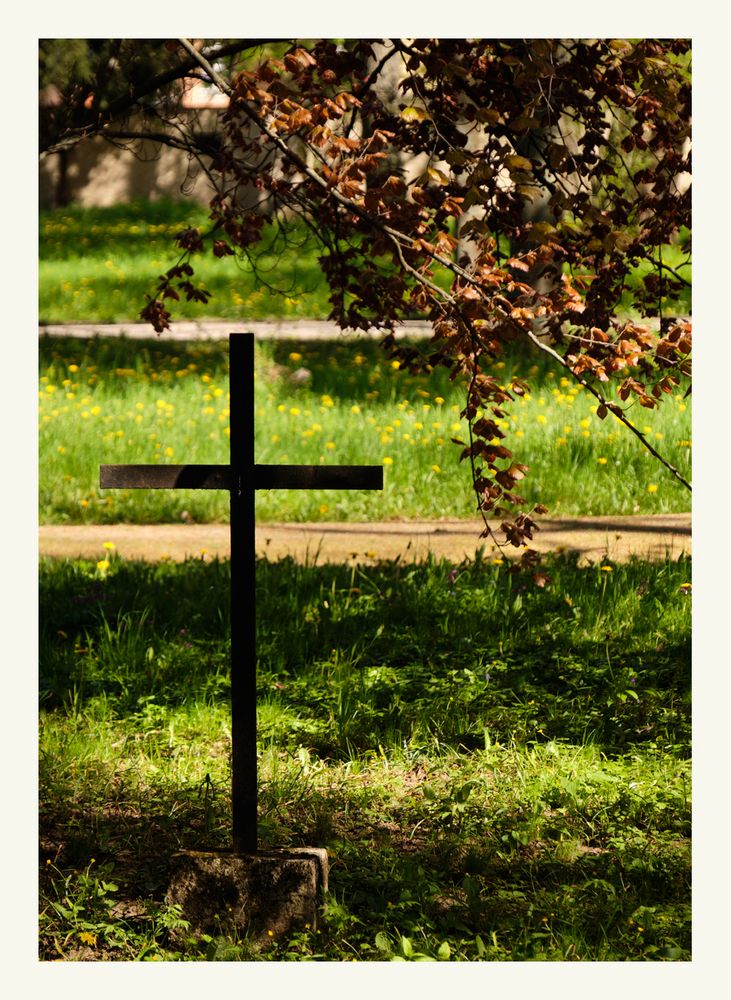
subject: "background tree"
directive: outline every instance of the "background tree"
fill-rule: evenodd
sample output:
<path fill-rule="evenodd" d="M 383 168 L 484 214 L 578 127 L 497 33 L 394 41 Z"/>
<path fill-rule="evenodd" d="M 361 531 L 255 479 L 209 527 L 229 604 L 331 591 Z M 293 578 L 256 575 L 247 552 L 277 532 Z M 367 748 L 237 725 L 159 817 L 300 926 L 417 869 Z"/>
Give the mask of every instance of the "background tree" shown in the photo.
<path fill-rule="evenodd" d="M 176 238 L 182 257 L 163 276 L 142 314 L 159 332 L 170 324 L 169 304 L 182 294 L 205 301 L 208 294 L 193 283 L 196 254 L 250 255 L 267 223 L 302 217 L 322 246 L 321 264 L 331 290 L 332 317 L 345 327 L 384 329 L 384 346 L 408 365 L 445 365 L 465 386 L 469 440 L 456 442 L 471 465 L 477 505 L 491 534 L 488 517 L 498 519 L 503 538 L 518 547 L 531 538 L 540 504 L 528 511 L 515 487 L 528 471 L 507 446 L 499 424 L 512 400 L 529 388 L 521 379 L 502 385 L 484 369 L 510 345 L 522 341 L 545 353 L 596 397 L 598 418 L 614 415 L 689 490 L 690 486 L 656 449 L 631 419 L 634 407 L 653 408 L 690 374 L 691 328 L 689 321 L 666 315 L 666 303 L 688 279 L 666 259 L 673 243 L 690 255 L 690 43 L 686 40 L 439 39 L 289 42 L 253 56 L 250 43 L 180 41 L 156 45 L 165 55 L 155 76 L 140 68 L 123 93 L 89 101 L 89 86 L 68 90 L 66 118 L 56 115 L 51 150 L 90 132 L 113 135 L 115 117 L 141 105 L 164 108 L 165 87 L 191 74 L 205 79 L 229 99 L 216 140 L 207 146 L 209 176 L 215 185 L 209 233 L 189 228 Z M 435 329 L 426 356 L 398 345 L 392 333 L 403 319 L 428 315 Z"/>

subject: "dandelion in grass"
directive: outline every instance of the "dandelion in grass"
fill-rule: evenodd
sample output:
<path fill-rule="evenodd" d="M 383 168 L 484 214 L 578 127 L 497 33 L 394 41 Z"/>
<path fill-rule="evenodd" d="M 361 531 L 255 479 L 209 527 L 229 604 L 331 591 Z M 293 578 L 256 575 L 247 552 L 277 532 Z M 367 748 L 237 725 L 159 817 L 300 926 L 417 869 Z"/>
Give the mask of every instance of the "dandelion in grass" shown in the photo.
<path fill-rule="evenodd" d="M 104 549 L 110 552 L 116 549 L 116 544 L 112 541 L 105 541 L 103 544 Z"/>
<path fill-rule="evenodd" d="M 606 465 L 608 461 L 606 457 L 598 457 L 597 462 L 601 465 Z"/>
<path fill-rule="evenodd" d="M 393 463 L 393 458 L 389 456 L 387 456 L 382 458 L 382 464 L 385 465 L 392 465 Z"/>
<path fill-rule="evenodd" d="M 436 474 L 438 474 L 442 471 L 439 465 L 435 464 L 434 463 L 431 467 L 432 472 Z"/>
<path fill-rule="evenodd" d="M 653 483 L 649 483 L 647 487 L 647 492 L 653 494 L 657 492 L 658 490 L 658 485 Z"/>
<path fill-rule="evenodd" d="M 602 565 L 600 568 L 602 572 L 606 573 L 610 573 L 613 572 L 613 567 L 606 565 Z"/>

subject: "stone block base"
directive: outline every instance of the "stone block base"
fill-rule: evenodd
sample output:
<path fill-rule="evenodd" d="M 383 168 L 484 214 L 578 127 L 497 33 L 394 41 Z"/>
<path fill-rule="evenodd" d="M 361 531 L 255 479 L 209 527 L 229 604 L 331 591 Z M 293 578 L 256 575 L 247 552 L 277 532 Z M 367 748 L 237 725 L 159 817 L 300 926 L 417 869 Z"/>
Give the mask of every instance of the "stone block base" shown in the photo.
<path fill-rule="evenodd" d="M 328 889 L 328 857 L 324 848 L 296 848 L 236 855 L 229 852 L 181 852 L 175 855 L 173 871 L 166 898 L 166 903 L 181 905 L 183 918 L 190 923 L 188 930 L 172 935 L 179 939 L 190 935 L 231 933 L 264 942 L 309 925 L 313 928 L 317 926 L 321 893 Z"/>

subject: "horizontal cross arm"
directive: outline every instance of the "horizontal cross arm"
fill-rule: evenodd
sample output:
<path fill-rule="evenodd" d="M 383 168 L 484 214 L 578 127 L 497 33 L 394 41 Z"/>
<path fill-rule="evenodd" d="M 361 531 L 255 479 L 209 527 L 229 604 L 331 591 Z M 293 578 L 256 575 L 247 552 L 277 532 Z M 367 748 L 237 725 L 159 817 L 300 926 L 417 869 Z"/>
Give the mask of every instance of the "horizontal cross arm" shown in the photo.
<path fill-rule="evenodd" d="M 229 465 L 138 465 L 130 464 L 126 465 L 100 465 L 100 488 L 151 489 L 180 488 L 209 489 L 231 489 L 231 473 Z"/>
<path fill-rule="evenodd" d="M 358 489 L 379 490 L 383 489 L 383 466 L 277 465 L 264 465 L 256 464 L 254 478 L 256 489 Z"/>
<path fill-rule="evenodd" d="M 129 465 L 101 465 L 100 470 L 100 487 L 106 489 L 124 488 L 129 489 L 162 489 L 179 488 L 232 490 L 236 479 L 229 465 Z M 253 484 L 255 489 L 358 489 L 383 490 L 383 466 L 271 465 L 258 465 L 254 465 Z M 246 472 L 242 470 L 242 481 L 247 481 Z"/>

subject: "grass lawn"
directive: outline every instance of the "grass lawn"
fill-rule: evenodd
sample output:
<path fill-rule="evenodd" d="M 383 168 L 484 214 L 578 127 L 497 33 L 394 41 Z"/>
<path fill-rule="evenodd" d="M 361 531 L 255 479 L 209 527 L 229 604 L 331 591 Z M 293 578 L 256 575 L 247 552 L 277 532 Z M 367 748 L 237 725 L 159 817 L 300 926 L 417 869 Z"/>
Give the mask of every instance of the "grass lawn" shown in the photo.
<path fill-rule="evenodd" d="M 418 377 L 395 367 L 374 342 L 263 342 L 256 349 L 256 455 L 260 463 L 306 463 L 383 464 L 385 472 L 384 492 L 275 491 L 257 494 L 257 515 L 260 520 L 327 520 L 475 516 L 468 464 L 457 461 L 461 450 L 451 439 L 467 439 L 466 425 L 459 415 L 464 403 L 464 386 L 449 382 L 442 368 Z M 228 343 L 187 343 L 45 338 L 40 341 L 40 515 L 42 523 L 176 522 L 185 511 L 198 522 L 227 520 L 228 495 L 214 491 L 101 491 L 98 486 L 98 465 L 120 463 L 226 463 L 228 459 Z M 542 356 L 517 355 L 495 365 L 495 374 L 506 382 L 512 373 L 529 377 L 534 390 L 512 406 L 501 423 L 518 460 L 531 467 L 521 490 L 527 500 L 545 502 L 553 516 L 678 512 L 690 509 L 690 496 L 613 417 L 598 421 L 593 399 L 585 391 L 546 366 Z M 682 387 L 655 412 L 635 407 L 632 415 L 654 444 L 688 477 L 691 463 L 691 406 Z M 291 380 L 303 368 L 311 377 L 297 388 Z"/>
<path fill-rule="evenodd" d="M 203 207 L 187 202 L 154 201 L 143 201 L 100 209 L 67 208 L 40 213 L 39 315 L 42 323 L 100 322 L 107 323 L 137 321 L 148 294 L 153 294 L 159 275 L 176 263 L 180 253 L 173 244 L 174 235 L 190 225 L 208 231 L 208 213 Z M 288 235 L 289 249 L 282 255 L 279 241 L 271 234 L 257 250 L 258 281 L 251 267 L 229 258 L 215 259 L 211 253 L 197 256 L 195 262 L 197 281 L 214 296 L 209 305 L 181 301 L 176 304 L 175 317 L 188 319 L 214 317 L 252 320 L 289 317 L 326 317 L 329 311 L 328 290 L 316 259 L 320 252 L 304 227 L 293 226 Z M 280 294 L 271 294 L 267 284 L 276 288 Z"/>
<path fill-rule="evenodd" d="M 176 233 L 192 225 L 207 233 L 210 225 L 206 209 L 188 202 L 159 200 L 85 209 L 74 206 L 40 213 L 39 315 L 41 323 L 105 323 L 139 321 L 139 312 L 154 289 L 159 275 L 177 262 L 178 254 L 172 242 Z M 194 262 L 198 282 L 213 295 L 209 303 L 175 302 L 174 316 L 181 319 L 212 318 L 254 320 L 291 317 L 326 318 L 330 310 L 329 292 L 317 259 L 322 252 L 304 226 L 293 225 L 287 229 L 287 248 L 283 247 L 281 237 L 269 228 L 261 245 L 255 248 L 258 279 L 250 262 L 238 262 L 232 258 L 215 259 L 211 253 L 196 254 Z M 663 247 L 663 260 L 691 281 L 692 269 L 679 245 Z M 687 315 L 691 312 L 690 289 L 685 289 L 679 299 L 664 302 L 668 314 Z M 629 281 L 642 277 L 651 265 L 640 264 Z M 446 287 L 449 279 L 446 274 L 437 274 L 437 281 Z"/>
<path fill-rule="evenodd" d="M 163 902 L 171 855 L 176 849 L 227 846 L 229 834 L 228 563 L 136 564 L 113 558 L 107 571 L 85 562 L 42 562 L 40 650 L 41 958 L 75 960 L 565 960 L 569 961 L 686 960 L 690 958 L 690 635 L 689 561 L 579 567 L 566 557 L 549 559 L 545 589 L 489 560 L 460 565 L 384 563 L 365 569 L 258 562 L 259 734 L 262 845 L 325 845 L 332 861 L 326 928 L 295 934 L 261 953 L 249 942 L 217 934 L 171 946 L 167 933 L 181 915 Z"/>

